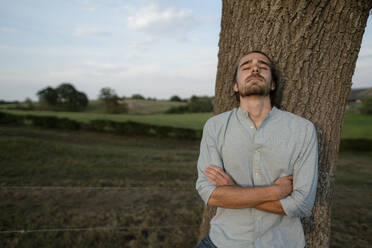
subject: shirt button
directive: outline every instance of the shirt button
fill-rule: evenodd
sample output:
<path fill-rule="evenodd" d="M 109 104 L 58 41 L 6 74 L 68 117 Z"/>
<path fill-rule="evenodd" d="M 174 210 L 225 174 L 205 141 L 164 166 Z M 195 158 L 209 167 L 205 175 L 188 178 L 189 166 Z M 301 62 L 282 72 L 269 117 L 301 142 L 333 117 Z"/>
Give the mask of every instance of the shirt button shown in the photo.
<path fill-rule="evenodd" d="M 251 129 L 255 128 L 253 127 L 255 126 L 250 126 Z"/>
<path fill-rule="evenodd" d="M 260 174 L 257 172 L 254 174 L 257 176 Z"/>

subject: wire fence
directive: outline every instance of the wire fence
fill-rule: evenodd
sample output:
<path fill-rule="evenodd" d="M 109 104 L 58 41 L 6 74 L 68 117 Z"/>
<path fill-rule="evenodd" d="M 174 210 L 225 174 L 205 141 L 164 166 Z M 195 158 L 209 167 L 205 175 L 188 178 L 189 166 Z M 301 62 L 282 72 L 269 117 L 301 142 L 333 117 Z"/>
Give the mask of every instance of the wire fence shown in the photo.
<path fill-rule="evenodd" d="M 181 192 L 196 192 L 195 188 L 191 187 L 166 187 L 156 186 L 128 187 L 94 186 L 53 186 L 0 186 L 0 190 L 21 191 L 25 190 L 26 191 L 40 190 L 63 191 L 85 190 L 90 191 L 147 191 L 160 192 L 165 191 L 170 192 L 174 191 Z M 198 228 L 200 225 L 157 225 L 153 226 L 140 227 L 116 226 L 87 227 L 74 227 L 52 228 L 34 229 L 6 230 L 0 231 L 0 234 L 20 234 L 35 233 L 58 232 L 68 232 L 101 231 L 129 231 L 136 230 L 159 229 L 164 229 L 187 228 Z M 130 210 L 134 206 L 123 206 L 120 210 L 126 209 Z"/>
<path fill-rule="evenodd" d="M 175 191 L 179 192 L 186 191 L 192 191 L 196 192 L 196 189 L 193 187 L 174 187 L 166 186 L 168 187 L 158 186 L 141 186 L 137 187 L 129 186 L 118 187 L 112 186 L 0 186 L 0 190 L 92 190 L 90 191 L 99 190 L 105 190 L 128 191 L 132 190 L 155 191 Z M 342 192 L 372 192 L 372 188 L 367 188 L 362 190 L 360 189 L 346 189 Z"/>
<path fill-rule="evenodd" d="M 77 227 L 63 228 L 38 229 L 30 230 L 18 230 L 0 231 L 0 234 L 6 234 L 23 233 L 21 234 L 28 233 L 35 233 L 56 232 L 71 232 L 92 231 L 116 231 L 137 230 L 158 229 L 165 229 L 186 228 L 195 228 L 200 227 L 197 225 L 157 225 L 157 226 L 135 227 L 117 227 L 113 226 L 97 227 L 85 227 L 81 228 Z"/>
<path fill-rule="evenodd" d="M 89 186 L 83 187 L 85 186 L 0 186 L 0 190 L 55 190 L 107 190 L 111 190 L 124 191 L 133 190 L 154 191 L 179 191 L 177 192 L 184 191 L 195 191 L 196 193 L 196 189 L 192 187 L 173 187 L 149 186 L 131 187 L 133 186 L 125 187 L 113 187 L 109 186 L 97 187 L 93 186 L 93 187 Z"/>
<path fill-rule="evenodd" d="M 146 191 L 167 191 L 188 192 L 195 191 L 195 188 L 191 187 L 163 187 L 159 186 L 125 187 L 103 186 L 59 186 L 0 186 L 0 190 L 62 190 L 60 191 L 68 190 L 78 190 L 97 191 L 99 190 L 104 191 L 108 190 L 119 191 L 132 191 L 130 190 L 139 191 L 137 190 Z M 8 230 L 0 231 L 0 234 L 20 234 L 35 233 L 58 232 L 78 232 L 101 231 L 128 231 L 135 230 L 158 229 L 163 229 L 186 228 L 198 228 L 200 225 L 157 225 L 153 226 L 139 227 L 117 226 L 86 227 L 76 227 L 56 228 L 34 229 Z M 348 189 L 343 192 L 372 192 L 372 189 L 357 190 Z M 372 222 L 366 222 L 362 223 L 357 224 L 364 225 L 372 225 Z"/>

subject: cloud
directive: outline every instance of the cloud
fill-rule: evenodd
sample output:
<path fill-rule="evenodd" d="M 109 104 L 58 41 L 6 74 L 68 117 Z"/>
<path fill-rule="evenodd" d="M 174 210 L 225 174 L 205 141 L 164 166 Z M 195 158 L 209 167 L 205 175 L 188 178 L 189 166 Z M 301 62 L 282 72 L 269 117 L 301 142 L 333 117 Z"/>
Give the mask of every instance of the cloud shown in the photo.
<path fill-rule="evenodd" d="M 3 26 L 0 27 L 0 32 L 8 33 L 12 33 L 20 31 L 19 30 L 15 28 Z"/>
<path fill-rule="evenodd" d="M 93 12 L 97 10 L 97 9 L 101 7 L 101 6 L 96 3 L 92 2 L 94 1 L 88 0 L 81 0 L 77 1 L 80 2 L 85 8 L 87 10 L 91 12 Z"/>
<path fill-rule="evenodd" d="M 185 33 L 192 29 L 197 23 L 197 21 L 193 14 L 191 10 L 187 9 L 176 8 L 170 7 L 162 9 L 155 5 L 156 4 L 153 4 L 137 9 L 134 14 L 127 18 L 127 25 L 130 29 L 143 32 L 157 36 L 161 36 L 181 38 L 185 38 Z"/>
<path fill-rule="evenodd" d="M 104 37 L 111 36 L 112 32 L 106 29 L 92 28 L 77 28 L 74 30 L 74 34 L 79 37 L 92 36 L 100 37 Z"/>
<path fill-rule="evenodd" d="M 123 65 L 120 65 L 108 63 L 99 63 L 92 61 L 87 61 L 80 64 L 81 65 L 76 65 L 80 70 L 85 72 L 86 74 L 88 73 L 100 76 L 104 75 L 115 74 L 119 74 L 127 70 L 127 67 Z"/>
<path fill-rule="evenodd" d="M 371 70 L 372 72 L 372 46 L 368 44 L 364 44 L 361 49 L 357 60 L 356 65 L 355 71 L 352 79 L 353 83 L 353 88 L 370 87 L 372 87 Z"/>

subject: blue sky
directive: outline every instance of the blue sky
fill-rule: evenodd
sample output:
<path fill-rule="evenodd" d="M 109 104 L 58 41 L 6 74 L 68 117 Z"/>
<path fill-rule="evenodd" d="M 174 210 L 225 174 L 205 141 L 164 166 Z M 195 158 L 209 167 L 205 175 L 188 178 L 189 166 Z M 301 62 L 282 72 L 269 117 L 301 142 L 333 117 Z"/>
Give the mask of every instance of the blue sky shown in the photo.
<path fill-rule="evenodd" d="M 213 95 L 217 64 L 218 42 L 220 27 L 221 1 L 211 0 L 90 0 L 0 0 L 0 99 L 9 100 L 23 100 L 27 97 L 37 99 L 36 92 L 47 86 L 55 87 L 62 82 L 71 82 L 78 90 L 86 93 L 90 99 L 95 99 L 102 87 L 114 88 L 119 96 L 129 96 L 138 93 L 148 97 L 155 97 L 159 99 L 166 99 L 176 94 L 182 97 L 189 97 L 194 94 L 199 95 Z M 371 87 L 372 55 L 372 19 L 369 19 L 353 80 L 353 87 Z"/>

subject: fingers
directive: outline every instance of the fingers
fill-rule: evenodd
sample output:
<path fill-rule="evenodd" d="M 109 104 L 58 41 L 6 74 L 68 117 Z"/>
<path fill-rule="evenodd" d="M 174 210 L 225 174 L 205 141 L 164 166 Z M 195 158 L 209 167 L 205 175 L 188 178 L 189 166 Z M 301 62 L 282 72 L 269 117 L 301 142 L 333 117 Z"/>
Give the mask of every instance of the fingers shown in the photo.
<path fill-rule="evenodd" d="M 226 178 L 226 175 L 228 178 L 228 175 L 220 168 L 214 165 L 209 165 L 211 166 L 207 167 L 205 171 L 207 171 L 209 173 L 213 174 L 217 176 L 220 176 Z"/>
<path fill-rule="evenodd" d="M 209 181 L 214 184 L 216 184 L 216 181 L 220 180 L 224 178 L 223 174 L 224 173 L 220 171 L 218 167 L 214 166 L 210 166 L 204 170 L 204 173 Z"/>
<path fill-rule="evenodd" d="M 293 175 L 291 175 L 287 176 L 281 177 L 276 180 L 278 180 L 282 181 L 283 180 L 288 180 L 293 181 Z"/>
<path fill-rule="evenodd" d="M 204 171 L 205 176 L 206 176 L 208 181 L 217 186 L 224 185 L 231 185 L 235 184 L 233 180 L 231 179 L 229 175 L 228 175 L 220 168 L 214 165 L 209 165 Z"/>

